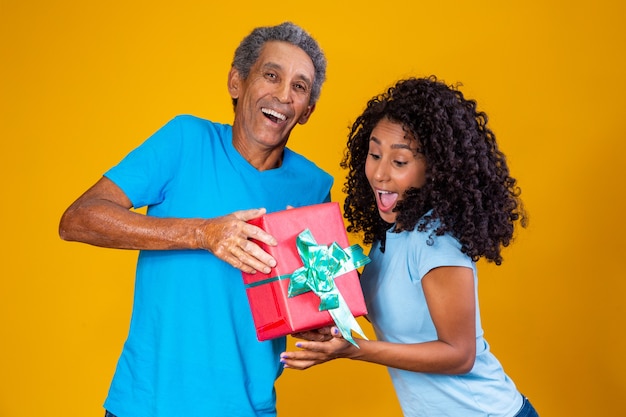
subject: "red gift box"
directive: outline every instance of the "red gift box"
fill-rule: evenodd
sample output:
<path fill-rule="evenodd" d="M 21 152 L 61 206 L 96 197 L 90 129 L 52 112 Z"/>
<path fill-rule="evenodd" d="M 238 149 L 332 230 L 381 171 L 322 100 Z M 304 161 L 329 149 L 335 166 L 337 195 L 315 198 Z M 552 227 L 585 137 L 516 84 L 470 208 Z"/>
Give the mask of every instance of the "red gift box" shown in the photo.
<path fill-rule="evenodd" d="M 290 297 L 288 289 L 292 274 L 304 265 L 296 244 L 299 234 L 308 229 L 318 245 L 331 245 L 335 243 L 344 250 L 350 246 L 338 203 L 332 202 L 286 210 L 265 215 L 248 222 L 261 228 L 276 238 L 278 242 L 278 246 L 270 246 L 254 241 L 277 260 L 277 264 L 268 275 L 258 271 L 254 274 L 242 273 L 257 333 L 258 340 L 263 341 L 297 332 L 320 328 L 335 323 L 328 310 L 319 311 L 320 297 L 311 291 Z M 365 315 L 367 312 L 357 271 L 353 269 L 335 277 L 334 281 L 337 288 L 354 317 Z"/>

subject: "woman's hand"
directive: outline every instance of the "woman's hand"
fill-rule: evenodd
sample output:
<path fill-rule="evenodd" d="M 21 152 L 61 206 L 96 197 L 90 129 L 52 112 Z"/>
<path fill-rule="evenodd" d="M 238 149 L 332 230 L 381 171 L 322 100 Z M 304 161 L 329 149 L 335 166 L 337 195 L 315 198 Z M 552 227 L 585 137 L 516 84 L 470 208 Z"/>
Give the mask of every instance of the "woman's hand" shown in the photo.
<path fill-rule="evenodd" d="M 327 326 L 322 328 L 301 332 L 291 334 L 292 337 L 309 341 L 315 341 L 320 342 L 327 341 L 332 339 L 333 335 L 331 334 L 332 326 Z"/>
<path fill-rule="evenodd" d="M 289 368 L 303 370 L 328 361 L 339 358 L 349 358 L 353 354 L 360 350 L 344 339 L 339 331 L 335 326 L 330 329 L 332 336 L 329 340 L 321 342 L 311 341 L 298 341 L 295 346 L 302 349 L 297 351 L 283 352 L 280 356 L 280 360 L 283 364 L 285 368 Z M 362 342 L 362 339 L 355 339 L 357 343 Z"/>

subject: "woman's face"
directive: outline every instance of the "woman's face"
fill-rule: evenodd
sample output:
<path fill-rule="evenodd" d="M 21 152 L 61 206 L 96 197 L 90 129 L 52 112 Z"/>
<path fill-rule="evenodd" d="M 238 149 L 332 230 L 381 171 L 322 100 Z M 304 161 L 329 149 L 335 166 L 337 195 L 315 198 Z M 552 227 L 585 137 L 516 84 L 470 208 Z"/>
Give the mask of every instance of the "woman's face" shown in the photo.
<path fill-rule="evenodd" d="M 383 118 L 375 127 L 370 135 L 368 156 L 365 165 L 365 173 L 376 199 L 378 210 L 382 219 L 389 223 L 395 223 L 397 215 L 393 210 L 405 191 L 410 188 L 420 188 L 425 184 L 426 162 L 424 156 L 419 150 L 419 145 L 417 139 L 403 129 L 402 125 Z"/>

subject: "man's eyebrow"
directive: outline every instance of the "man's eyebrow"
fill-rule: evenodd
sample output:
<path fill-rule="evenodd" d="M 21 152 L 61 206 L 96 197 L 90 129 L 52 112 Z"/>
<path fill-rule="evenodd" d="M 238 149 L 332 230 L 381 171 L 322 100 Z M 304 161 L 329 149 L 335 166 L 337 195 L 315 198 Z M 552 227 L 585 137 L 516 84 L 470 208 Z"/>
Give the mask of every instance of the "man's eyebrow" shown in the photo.
<path fill-rule="evenodd" d="M 282 70 L 282 66 L 280 64 L 273 62 L 269 61 L 271 62 L 266 62 L 262 67 L 263 69 L 267 69 Z M 302 73 L 298 73 L 299 78 L 310 86 L 311 84 L 312 86 L 312 80 L 306 75 Z"/>
<path fill-rule="evenodd" d="M 262 67 L 265 69 L 274 69 L 279 70 L 283 68 L 278 64 L 273 62 L 265 62 Z"/>

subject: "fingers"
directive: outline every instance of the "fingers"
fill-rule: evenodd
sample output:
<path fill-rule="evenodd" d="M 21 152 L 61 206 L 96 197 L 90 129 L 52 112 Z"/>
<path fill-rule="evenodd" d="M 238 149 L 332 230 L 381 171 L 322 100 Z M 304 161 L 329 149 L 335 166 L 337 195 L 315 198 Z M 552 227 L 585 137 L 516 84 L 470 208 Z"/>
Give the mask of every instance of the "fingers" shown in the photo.
<path fill-rule="evenodd" d="M 207 220 L 200 232 L 200 247 L 210 251 L 219 258 L 246 273 L 254 273 L 258 270 L 268 274 L 276 264 L 276 260 L 259 246 L 256 242 L 260 242 L 272 246 L 277 244 L 276 239 L 272 236 L 258 227 L 246 222 L 265 214 L 265 209 L 240 210 L 230 215 Z"/>
<path fill-rule="evenodd" d="M 333 326 L 333 327 L 329 329 L 329 333 L 333 336 L 332 337 L 339 339 L 343 339 L 343 336 L 338 327 Z"/>
<path fill-rule="evenodd" d="M 321 342 L 303 341 L 299 341 L 294 345 L 301 350 L 283 352 L 280 356 L 280 360 L 285 368 L 291 368 L 301 370 L 335 359 L 340 358 L 351 357 L 356 348 L 347 341 L 340 337 L 334 337 L 327 341 Z"/>
<path fill-rule="evenodd" d="M 293 337 L 310 341 L 316 341 L 321 342 L 330 340 L 333 336 L 331 333 L 331 329 L 334 327 L 328 326 L 321 328 L 292 334 L 292 338 Z"/>
<path fill-rule="evenodd" d="M 274 247 L 277 243 L 276 239 L 271 235 L 260 228 L 251 224 L 245 223 L 242 227 L 247 239 L 253 239 Z M 266 209 L 262 208 L 260 209 L 256 209 L 244 210 L 233 213 L 233 216 L 244 222 L 260 217 L 266 213 Z"/>
<path fill-rule="evenodd" d="M 300 370 L 307 369 L 311 367 L 325 362 L 330 359 L 327 355 L 322 352 L 311 350 L 299 350 L 301 351 L 283 352 L 280 356 L 280 361 L 283 365 L 284 368 L 288 368 Z M 312 349 L 311 343 L 306 346 Z"/>
<path fill-rule="evenodd" d="M 243 221 L 246 222 L 253 219 L 260 217 L 266 213 L 266 209 L 264 208 L 260 208 L 258 209 L 254 209 L 244 210 L 238 211 L 233 213 L 234 216 Z"/>
<path fill-rule="evenodd" d="M 261 271 L 266 274 L 271 273 L 271 268 L 276 265 L 276 261 L 259 247 L 258 251 L 252 251 L 252 254 L 245 249 L 231 245 L 227 247 L 220 245 L 217 250 L 213 252 L 216 256 L 225 261 L 234 267 L 244 272 L 252 274 L 256 273 L 256 271 Z"/>
<path fill-rule="evenodd" d="M 244 227 L 243 234 L 246 238 L 242 238 L 235 246 L 233 253 L 244 266 L 249 266 L 255 270 L 261 271 L 264 273 L 270 273 L 271 269 L 276 265 L 276 260 L 266 252 L 256 243 L 250 239 L 252 238 L 272 246 L 276 244 L 276 240 L 271 236 L 258 227 L 247 224 Z M 261 232 L 262 236 L 258 234 Z"/>

